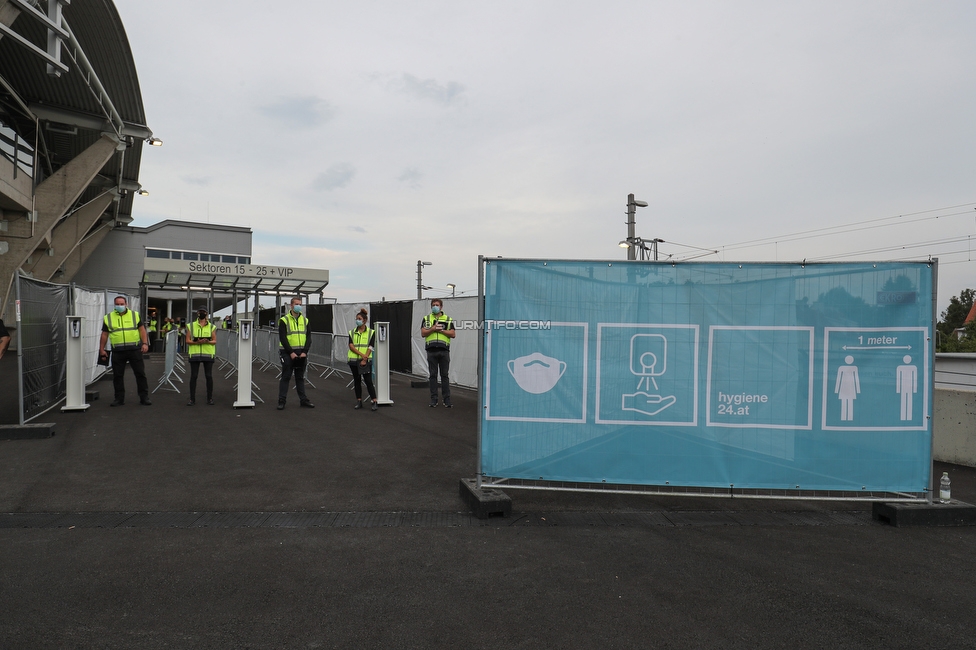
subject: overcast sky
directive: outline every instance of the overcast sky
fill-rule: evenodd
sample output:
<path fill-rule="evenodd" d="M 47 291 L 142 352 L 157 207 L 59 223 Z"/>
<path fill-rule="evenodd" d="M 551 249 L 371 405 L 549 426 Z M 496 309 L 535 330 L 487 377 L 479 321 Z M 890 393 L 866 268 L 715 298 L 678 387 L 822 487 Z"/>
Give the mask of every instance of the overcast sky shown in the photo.
<path fill-rule="evenodd" d="M 140 181 L 151 194 L 134 205 L 135 226 L 175 219 L 248 226 L 253 230 L 253 262 L 330 269 L 329 295 L 343 302 L 416 298 L 416 260 L 431 261 L 423 281 L 444 296 L 450 282 L 469 295 L 476 294 L 477 255 L 574 259 L 625 259 L 627 193 L 650 204 L 637 213 L 637 235 L 664 239 L 659 254 L 686 260 L 700 248 L 722 251 L 701 260 L 891 259 L 940 257 L 940 309 L 963 288 L 976 286 L 976 263 L 967 237 L 976 231 L 976 2 L 957 2 L 599 2 L 593 1 L 397 2 L 116 0 L 135 57 L 149 126 L 165 145 L 144 150 Z M 787 241 L 790 233 L 882 219 L 835 235 Z M 773 237 L 763 246 L 735 247 L 735 243 Z"/>

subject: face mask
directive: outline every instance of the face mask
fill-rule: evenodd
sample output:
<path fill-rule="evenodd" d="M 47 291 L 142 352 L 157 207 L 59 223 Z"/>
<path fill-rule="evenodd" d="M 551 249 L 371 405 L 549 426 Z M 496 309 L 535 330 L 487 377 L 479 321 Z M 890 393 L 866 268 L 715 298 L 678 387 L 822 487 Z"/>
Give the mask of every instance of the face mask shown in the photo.
<path fill-rule="evenodd" d="M 436 305 L 432 306 L 432 313 L 437 314 L 439 314 L 441 310 L 440 306 Z"/>
<path fill-rule="evenodd" d="M 121 313 L 122 313 L 127 310 L 125 305 L 115 305 L 114 307 L 116 312 Z"/>
<path fill-rule="evenodd" d="M 294 305 L 292 308 L 295 314 L 302 314 L 302 306 L 300 305 Z"/>
<path fill-rule="evenodd" d="M 364 321 L 360 319 L 355 320 L 357 327 L 360 326 L 364 325 Z"/>
<path fill-rule="evenodd" d="M 201 320 L 205 320 L 207 317 L 207 312 L 198 312 L 198 319 Z"/>

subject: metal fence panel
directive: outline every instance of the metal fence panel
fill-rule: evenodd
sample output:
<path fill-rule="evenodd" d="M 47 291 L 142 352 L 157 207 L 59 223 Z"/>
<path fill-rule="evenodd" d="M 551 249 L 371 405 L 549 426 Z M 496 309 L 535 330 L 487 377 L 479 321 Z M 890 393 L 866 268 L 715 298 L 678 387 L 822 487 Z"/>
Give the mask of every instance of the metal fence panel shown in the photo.
<path fill-rule="evenodd" d="M 20 316 L 18 327 L 18 353 L 21 359 L 22 403 L 22 422 L 30 421 L 58 404 L 66 395 L 65 375 L 66 369 L 66 317 L 68 313 L 68 287 L 35 280 L 18 275 L 18 301 Z"/>

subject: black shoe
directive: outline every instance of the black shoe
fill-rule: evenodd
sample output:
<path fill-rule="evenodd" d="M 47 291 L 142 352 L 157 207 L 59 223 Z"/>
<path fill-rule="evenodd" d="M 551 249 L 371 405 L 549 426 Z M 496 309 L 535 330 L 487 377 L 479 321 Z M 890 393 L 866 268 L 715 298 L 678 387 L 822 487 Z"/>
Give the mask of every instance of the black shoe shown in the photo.
<path fill-rule="evenodd" d="M 433 408 L 437 406 L 438 402 L 436 398 L 433 399 L 432 398 L 429 404 L 429 407 Z"/>
<path fill-rule="evenodd" d="M 111 407 L 122 406 L 124 405 L 124 400 L 116 399 L 110 405 Z"/>
<path fill-rule="evenodd" d="M 277 406 L 277 410 L 284 410 L 285 406 L 285 401 L 279 401 Z"/>
<path fill-rule="evenodd" d="M 194 399 L 190 399 L 187 403 L 187 406 L 193 406 L 195 405 L 195 401 Z"/>
<path fill-rule="evenodd" d="M 208 398 L 207 400 L 207 404 L 210 405 L 214 405 L 215 402 L 214 402 L 213 398 Z"/>
<path fill-rule="evenodd" d="M 300 407 L 313 408 L 314 408 L 314 404 L 309 400 L 305 400 L 301 402 L 300 403 Z"/>
<path fill-rule="evenodd" d="M 358 400 L 356 404 L 354 407 L 355 410 L 358 410 L 363 408 L 363 406 L 361 400 L 359 402 Z"/>
<path fill-rule="evenodd" d="M 378 410 L 378 406 L 376 402 L 373 402 L 371 408 L 372 411 L 376 411 Z"/>
<path fill-rule="evenodd" d="M 148 406 L 152 405 L 152 402 L 147 398 L 142 398 L 144 399 L 140 399 L 140 404 L 144 406 Z"/>
<path fill-rule="evenodd" d="M 450 399 L 448 398 L 444 400 L 444 404 L 445 408 L 451 408 L 454 406 L 453 405 Z"/>

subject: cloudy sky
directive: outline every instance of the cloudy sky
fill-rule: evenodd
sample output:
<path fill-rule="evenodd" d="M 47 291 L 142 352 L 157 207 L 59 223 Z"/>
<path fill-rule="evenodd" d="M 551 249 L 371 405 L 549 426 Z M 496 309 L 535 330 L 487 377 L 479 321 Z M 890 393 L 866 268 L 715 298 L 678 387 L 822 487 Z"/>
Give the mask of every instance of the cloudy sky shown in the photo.
<path fill-rule="evenodd" d="M 659 255 L 683 260 L 718 249 L 701 260 L 940 259 L 940 309 L 964 287 L 976 287 L 976 185 L 976 2 L 746 2 L 600 2 L 592 1 L 400 2 L 115 0 L 128 34 L 140 80 L 149 125 L 165 145 L 145 150 L 140 181 L 152 193 L 134 206 L 135 226 L 175 219 L 248 226 L 253 230 L 253 262 L 331 270 L 330 296 L 343 301 L 416 298 L 416 262 L 430 260 L 423 281 L 442 296 L 452 282 L 460 293 L 475 294 L 478 255 L 573 259 L 623 259 L 627 194 L 649 203 L 637 213 L 637 235 L 664 239 Z"/>

